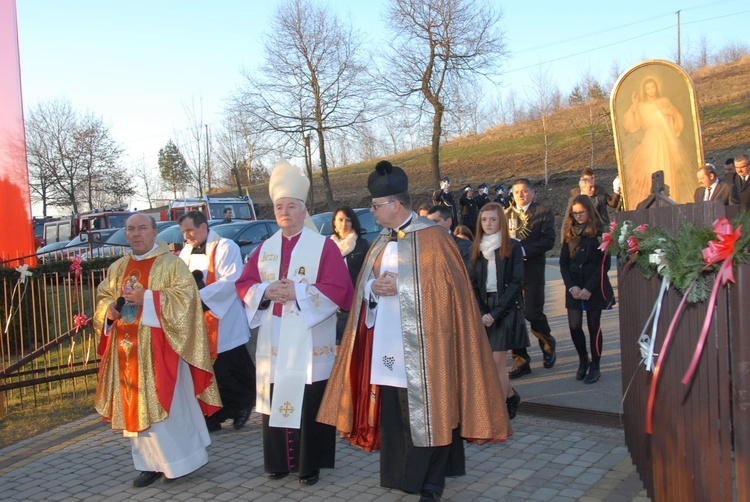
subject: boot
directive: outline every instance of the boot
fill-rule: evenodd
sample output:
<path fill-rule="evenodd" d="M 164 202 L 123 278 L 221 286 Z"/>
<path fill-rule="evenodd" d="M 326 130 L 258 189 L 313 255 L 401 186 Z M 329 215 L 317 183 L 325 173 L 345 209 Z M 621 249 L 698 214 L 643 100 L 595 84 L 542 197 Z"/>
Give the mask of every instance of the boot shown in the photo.
<path fill-rule="evenodd" d="M 591 384 L 597 382 L 600 378 L 601 375 L 599 369 L 599 361 L 591 362 L 590 367 L 588 374 L 585 378 L 584 383 L 587 384 Z"/>
<path fill-rule="evenodd" d="M 589 360 L 588 355 L 583 357 L 579 357 L 580 362 L 579 367 L 576 374 L 576 379 L 580 381 L 586 377 L 587 372 L 590 365 L 591 364 Z"/>

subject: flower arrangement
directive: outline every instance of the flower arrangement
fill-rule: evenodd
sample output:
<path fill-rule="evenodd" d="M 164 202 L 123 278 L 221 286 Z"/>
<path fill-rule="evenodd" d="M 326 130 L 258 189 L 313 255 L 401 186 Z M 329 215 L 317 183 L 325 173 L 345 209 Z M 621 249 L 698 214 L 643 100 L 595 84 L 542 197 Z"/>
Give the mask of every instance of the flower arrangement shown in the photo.
<path fill-rule="evenodd" d="M 750 212 L 741 212 L 731 223 L 725 218 L 719 218 L 710 229 L 699 229 L 690 223 L 683 223 L 678 236 L 673 236 L 664 230 L 655 226 L 642 225 L 636 226 L 630 221 L 610 224 L 609 232 L 602 234 L 600 249 L 604 252 L 614 256 L 623 267 L 623 273 L 628 271 L 633 265 L 638 265 L 647 280 L 656 274 L 666 278 L 670 285 L 682 295 L 688 294 L 688 303 L 704 302 L 710 296 L 709 275 L 719 272 L 723 262 L 728 258 L 734 266 L 744 263 L 750 254 L 750 232 L 741 233 L 741 228 L 750 224 Z M 711 247 L 721 250 L 722 259 L 710 262 L 704 259 L 704 249 Z"/>

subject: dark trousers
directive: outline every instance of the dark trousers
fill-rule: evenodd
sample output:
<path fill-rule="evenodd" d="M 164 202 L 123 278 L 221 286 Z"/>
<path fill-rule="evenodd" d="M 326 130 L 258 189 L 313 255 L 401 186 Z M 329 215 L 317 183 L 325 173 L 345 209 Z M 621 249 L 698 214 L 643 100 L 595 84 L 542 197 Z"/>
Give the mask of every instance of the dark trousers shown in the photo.
<path fill-rule="evenodd" d="M 545 283 L 539 284 L 526 284 L 523 286 L 524 304 L 524 315 L 526 319 L 530 324 L 532 332 L 538 340 L 540 348 L 544 354 L 549 356 L 554 352 L 556 345 L 555 339 L 551 334 L 551 330 L 546 316 L 543 311 L 545 299 Z M 512 349 L 513 365 L 514 369 L 530 362 L 531 358 L 526 348 Z"/>
<path fill-rule="evenodd" d="M 408 412 L 408 401 L 406 389 L 381 386 L 381 444 L 380 465 L 381 487 L 400 489 L 408 493 L 418 493 L 424 490 L 430 490 L 442 496 L 446 475 L 460 474 L 464 472 L 449 472 L 452 445 L 436 447 L 415 447 L 412 440 Z M 463 447 L 461 443 L 460 448 L 461 463 L 463 463 Z M 454 454 L 458 454 L 458 448 L 454 448 Z"/>
<path fill-rule="evenodd" d="M 252 408 L 255 402 L 256 392 L 256 369 L 244 344 L 219 354 L 213 365 L 218 388 L 223 405 L 222 409 L 210 418 L 220 422 L 227 419 L 234 418 L 237 412 L 246 408 Z"/>
<path fill-rule="evenodd" d="M 265 471 L 277 473 L 286 472 L 298 472 L 300 477 L 309 476 L 317 469 L 324 468 L 333 468 L 335 464 L 336 434 L 336 428 L 316 421 L 318 412 L 328 381 L 324 380 L 305 385 L 301 415 L 300 429 L 273 427 L 269 425 L 270 415 L 262 415 L 263 450 Z M 270 391 L 273 397 L 273 384 Z"/>
<path fill-rule="evenodd" d="M 594 310 L 587 310 L 586 315 L 590 341 L 591 358 L 593 362 L 598 364 L 600 360 L 602 347 L 601 316 L 602 312 Z M 575 309 L 568 309 L 568 318 L 571 337 L 580 359 L 582 359 L 588 356 L 586 346 L 586 340 L 583 328 L 583 311 Z"/>

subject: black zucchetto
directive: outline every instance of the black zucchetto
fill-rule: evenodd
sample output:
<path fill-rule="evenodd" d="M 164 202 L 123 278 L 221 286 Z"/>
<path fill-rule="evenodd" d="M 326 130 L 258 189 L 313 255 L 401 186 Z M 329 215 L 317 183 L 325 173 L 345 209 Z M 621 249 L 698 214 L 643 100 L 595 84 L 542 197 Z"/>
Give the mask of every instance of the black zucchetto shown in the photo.
<path fill-rule="evenodd" d="M 397 166 L 393 166 L 390 162 L 385 160 L 377 163 L 375 167 L 375 171 L 371 173 L 368 179 L 368 190 L 373 198 L 385 197 L 408 191 L 408 178 L 403 169 Z"/>

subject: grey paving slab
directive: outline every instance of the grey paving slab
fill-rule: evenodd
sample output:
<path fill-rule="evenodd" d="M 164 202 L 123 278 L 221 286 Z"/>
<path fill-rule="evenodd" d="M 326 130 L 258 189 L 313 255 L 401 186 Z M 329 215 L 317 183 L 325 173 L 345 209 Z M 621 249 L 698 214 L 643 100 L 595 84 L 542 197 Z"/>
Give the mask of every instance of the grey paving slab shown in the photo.
<path fill-rule="evenodd" d="M 128 441 L 92 416 L 77 423 L 82 432 L 79 439 L 57 444 L 53 432 L 0 451 L 5 467 L 0 471 L 1 501 L 44 500 L 231 500 L 276 501 L 295 500 L 336 502 L 342 500 L 415 501 L 417 496 L 379 487 L 379 454 L 361 451 L 340 440 L 337 447 L 337 468 L 323 471 L 320 482 L 315 486 L 302 488 L 294 476 L 278 481 L 268 480 L 263 474 L 259 415 L 253 414 L 247 426 L 239 431 L 227 428 L 212 436 L 213 443 L 209 448 L 210 462 L 195 473 L 169 483 L 158 482 L 145 489 L 131 488 L 130 483 L 137 473 L 133 468 Z M 627 479 L 629 497 L 640 496 L 637 474 L 633 478 L 621 429 L 587 426 L 585 437 L 580 433 L 578 424 L 519 414 L 513 422 L 515 435 L 507 442 L 480 446 L 473 444 L 466 445 L 467 475 L 448 479 L 444 500 L 573 500 L 586 496 L 606 500 L 602 493 L 612 494 Z M 542 447 L 545 454 L 533 454 L 515 447 L 533 445 Z M 574 441 L 560 441 L 559 437 L 578 438 L 577 453 L 571 453 Z M 601 468 L 597 459 L 608 460 L 614 468 Z M 605 447 L 607 455 L 593 451 L 596 446 Z M 34 460 L 27 461 L 26 450 L 35 452 Z M 108 458 L 106 468 L 102 468 L 101 457 Z M 66 464 L 60 460 L 75 459 Z"/>

